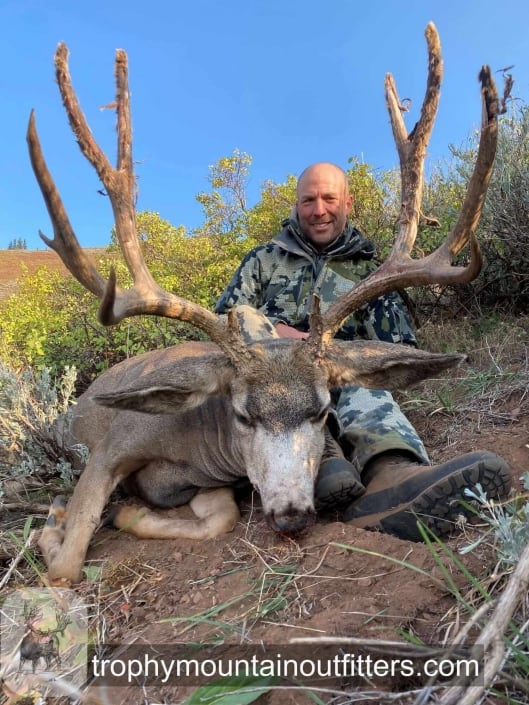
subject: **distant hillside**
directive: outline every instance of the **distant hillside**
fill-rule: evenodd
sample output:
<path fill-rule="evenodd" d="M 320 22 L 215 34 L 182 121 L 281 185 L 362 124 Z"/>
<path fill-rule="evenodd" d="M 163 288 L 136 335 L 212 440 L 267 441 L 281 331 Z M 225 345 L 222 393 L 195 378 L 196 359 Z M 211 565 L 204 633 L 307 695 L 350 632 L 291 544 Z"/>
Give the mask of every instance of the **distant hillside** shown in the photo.
<path fill-rule="evenodd" d="M 66 273 L 66 269 L 62 262 L 56 253 L 51 250 L 0 250 L 0 299 L 4 298 L 16 290 L 16 280 L 24 274 L 23 265 L 32 273 L 41 266 L 45 266 L 50 271 L 61 271 Z M 96 258 L 103 252 L 105 248 L 87 248 L 87 252 Z"/>

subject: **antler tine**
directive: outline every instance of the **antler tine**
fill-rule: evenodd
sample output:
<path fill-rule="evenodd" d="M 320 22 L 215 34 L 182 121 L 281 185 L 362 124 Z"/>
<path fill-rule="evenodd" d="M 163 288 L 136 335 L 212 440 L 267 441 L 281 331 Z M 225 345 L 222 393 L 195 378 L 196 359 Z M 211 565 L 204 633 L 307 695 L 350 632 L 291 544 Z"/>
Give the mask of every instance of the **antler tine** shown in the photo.
<path fill-rule="evenodd" d="M 76 237 L 59 194 L 44 158 L 36 127 L 34 110 L 30 115 L 26 138 L 28 145 L 31 163 L 52 222 L 54 233 L 54 239 L 49 239 L 39 230 L 39 235 L 47 245 L 57 253 L 67 267 L 74 275 L 82 285 L 98 297 L 103 297 L 107 282 L 98 272 L 90 259 L 81 247 Z"/>
<path fill-rule="evenodd" d="M 449 253 L 455 257 L 463 249 L 469 240 L 473 245 L 473 235 L 479 222 L 483 207 L 489 182 L 492 175 L 495 157 L 498 133 L 498 115 L 506 110 L 500 107 L 498 93 L 489 66 L 483 65 L 478 77 L 481 83 L 482 101 L 482 123 L 476 164 L 470 179 L 462 210 L 458 219 L 447 239 L 439 249 L 440 256 L 444 257 Z M 509 96 L 512 84 L 506 82 L 503 103 Z"/>
<path fill-rule="evenodd" d="M 56 77 L 64 106 L 66 110 L 71 128 L 75 135 L 81 151 L 95 169 L 108 194 L 114 217 L 116 234 L 124 257 L 135 284 L 134 290 L 138 292 L 160 294 L 161 290 L 153 279 L 145 265 L 136 234 L 135 219 L 134 179 L 132 156 L 132 130 L 130 114 L 130 97 L 128 83 L 127 53 L 120 49 L 116 50 L 115 64 L 117 128 L 118 140 L 117 169 L 114 169 L 106 156 L 94 139 L 72 85 L 68 65 L 68 47 L 63 43 L 59 43 L 55 56 Z M 109 319 L 110 324 L 118 321 Z"/>
<path fill-rule="evenodd" d="M 428 73 L 426 90 L 419 120 L 409 135 L 404 125 L 403 114 L 394 79 L 391 74 L 387 74 L 385 81 L 386 100 L 394 137 L 399 156 L 401 175 L 401 212 L 398 231 L 393 250 L 398 255 L 411 253 L 416 238 L 421 208 L 424 182 L 424 163 L 426 152 L 438 109 L 443 71 L 443 66 L 439 36 L 433 23 L 429 23 L 425 32 L 428 49 Z"/>
<path fill-rule="evenodd" d="M 94 139 L 73 88 L 68 67 L 68 49 L 62 42 L 57 48 L 55 56 L 56 78 L 69 121 L 82 152 L 94 167 L 108 194 L 114 214 L 116 234 L 125 260 L 134 282 L 133 287 L 125 290 L 116 286 L 116 279 L 113 270 L 107 282 L 99 273 L 78 242 L 55 184 L 45 162 L 37 132 L 33 111 L 29 122 L 27 138 L 32 166 L 43 195 L 54 229 L 53 241 L 40 234 L 45 243 L 56 251 L 72 274 L 88 289 L 102 300 L 98 317 L 104 325 L 115 324 L 127 317 L 143 314 L 163 316 L 188 322 L 204 331 L 230 358 L 236 367 L 242 365 L 249 355 L 233 316 L 226 322 L 205 308 L 161 289 L 152 277 L 145 263 L 137 235 L 135 215 L 135 183 L 132 155 L 132 134 L 128 80 L 127 54 L 122 50 L 117 49 L 115 62 L 117 129 L 118 137 L 117 168 L 113 168 L 108 159 Z"/>
<path fill-rule="evenodd" d="M 385 77 L 386 99 L 394 137 L 399 154 L 402 187 L 401 210 L 397 235 L 390 255 L 378 269 L 333 303 L 322 316 L 319 312 L 319 303 L 315 303 L 311 324 L 311 331 L 308 341 L 316 356 L 321 356 L 336 332 L 350 314 L 372 299 L 400 288 L 430 284 L 445 285 L 470 282 L 478 275 L 482 265 L 482 258 L 474 232 L 479 221 L 493 167 L 497 142 L 497 118 L 500 111 L 497 90 L 488 67 L 483 67 L 480 76 L 484 106 L 478 154 L 461 213 L 455 227 L 441 246 L 431 254 L 421 259 L 412 259 L 410 255 L 417 235 L 423 192 L 424 161 L 438 106 L 442 72 L 441 48 L 438 33 L 433 23 L 429 23 L 425 33 L 428 45 L 429 67 L 426 91 L 419 120 L 411 132 L 407 133 L 402 116 L 402 109 L 391 73 Z M 467 266 L 452 266 L 453 257 L 465 247 L 470 243 L 470 258 Z"/>

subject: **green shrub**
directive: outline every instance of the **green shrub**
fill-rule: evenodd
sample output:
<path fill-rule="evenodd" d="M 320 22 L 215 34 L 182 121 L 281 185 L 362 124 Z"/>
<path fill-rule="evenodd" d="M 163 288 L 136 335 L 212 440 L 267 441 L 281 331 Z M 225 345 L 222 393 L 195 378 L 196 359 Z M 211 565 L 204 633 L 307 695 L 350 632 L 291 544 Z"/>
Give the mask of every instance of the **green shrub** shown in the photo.
<path fill-rule="evenodd" d="M 509 569 L 516 565 L 529 541 L 529 503 L 527 495 L 529 491 L 529 472 L 525 472 L 521 478 L 525 492 L 514 497 L 508 502 L 499 503 L 489 499 L 478 484 L 476 492 L 467 489 L 465 492 L 471 500 L 478 504 L 477 513 L 479 517 L 489 528 L 475 543 L 462 549 L 460 553 L 467 553 L 484 541 L 492 538 L 499 562 L 505 568 Z"/>

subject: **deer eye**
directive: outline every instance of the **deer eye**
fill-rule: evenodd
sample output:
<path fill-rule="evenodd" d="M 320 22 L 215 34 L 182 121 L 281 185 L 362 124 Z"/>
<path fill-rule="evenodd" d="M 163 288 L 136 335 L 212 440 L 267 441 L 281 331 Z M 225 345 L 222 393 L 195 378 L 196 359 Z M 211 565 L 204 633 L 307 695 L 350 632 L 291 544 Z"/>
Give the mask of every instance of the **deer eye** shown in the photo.
<path fill-rule="evenodd" d="M 235 417 L 238 423 L 248 428 L 251 428 L 255 426 L 255 424 L 254 420 L 250 417 L 246 415 L 236 412 L 235 413 Z"/>

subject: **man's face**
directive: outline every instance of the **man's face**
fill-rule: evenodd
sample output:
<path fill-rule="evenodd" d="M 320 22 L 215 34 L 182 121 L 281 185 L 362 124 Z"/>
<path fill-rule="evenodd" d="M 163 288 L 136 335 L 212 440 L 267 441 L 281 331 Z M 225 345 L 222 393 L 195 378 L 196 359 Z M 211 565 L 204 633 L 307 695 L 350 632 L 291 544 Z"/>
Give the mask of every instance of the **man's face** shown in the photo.
<path fill-rule="evenodd" d="M 297 209 L 298 219 L 302 232 L 307 240 L 311 242 L 316 249 L 322 250 L 339 237 L 345 228 L 347 216 L 351 209 L 352 197 L 347 191 L 347 186 L 343 172 L 330 164 L 318 164 L 306 170 L 299 179 L 297 193 Z"/>

